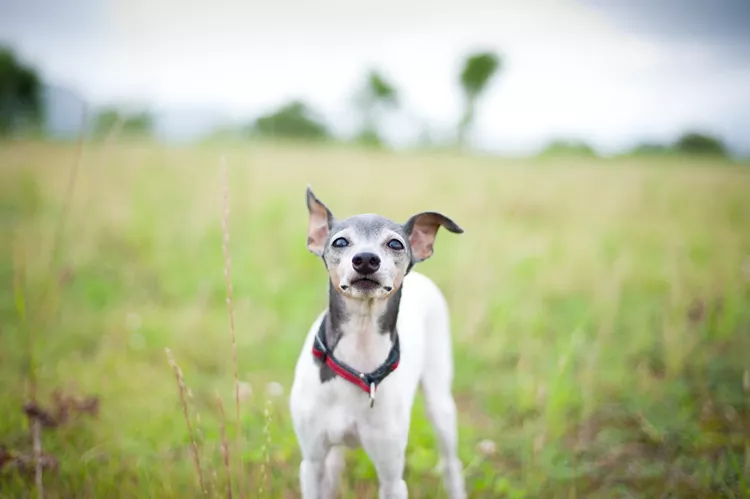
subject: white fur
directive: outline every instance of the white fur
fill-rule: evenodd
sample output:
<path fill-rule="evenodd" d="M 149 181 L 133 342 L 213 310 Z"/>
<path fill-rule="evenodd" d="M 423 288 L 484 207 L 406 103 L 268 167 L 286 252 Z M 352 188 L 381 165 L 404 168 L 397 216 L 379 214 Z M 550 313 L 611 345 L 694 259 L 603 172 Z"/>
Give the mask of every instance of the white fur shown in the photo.
<path fill-rule="evenodd" d="M 321 313 L 310 328 L 295 369 L 295 377 L 290 396 L 290 406 L 294 427 L 302 454 L 300 469 L 301 492 L 304 499 L 327 499 L 335 496 L 343 466 L 343 446 L 362 446 L 375 466 L 379 482 L 379 498 L 408 498 L 407 487 L 402 477 L 412 408 L 417 386 L 422 385 L 429 417 L 435 429 L 440 449 L 440 461 L 448 494 L 451 499 L 462 499 L 466 497 L 461 463 L 457 455 L 457 415 L 451 388 L 453 376 L 452 350 L 447 303 L 438 287 L 428 277 L 413 271 L 404 278 L 397 330 L 400 338 L 401 356 L 399 367 L 382 382 L 377 391 L 374 407 L 370 407 L 369 397 L 364 391 L 339 377 L 324 383 L 319 380 L 320 367 L 314 361 L 312 350 L 313 341 L 325 312 Z M 362 372 L 370 372 L 384 362 L 391 347 L 391 338 L 378 332 L 367 311 L 348 310 L 357 314 L 335 348 L 334 356 Z"/>

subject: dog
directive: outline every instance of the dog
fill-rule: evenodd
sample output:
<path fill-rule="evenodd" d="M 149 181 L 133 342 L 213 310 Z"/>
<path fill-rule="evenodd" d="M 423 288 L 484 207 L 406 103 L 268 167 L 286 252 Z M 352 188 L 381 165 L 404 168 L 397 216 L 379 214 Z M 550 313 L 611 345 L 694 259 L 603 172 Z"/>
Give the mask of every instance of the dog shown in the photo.
<path fill-rule="evenodd" d="M 338 220 L 307 186 L 308 217 L 307 249 L 322 259 L 329 276 L 329 305 L 312 324 L 297 362 L 289 402 L 294 429 L 302 457 L 299 472 L 301 494 L 304 499 L 325 499 L 336 497 L 344 461 L 344 448 L 362 446 L 376 468 L 379 485 L 379 498 L 405 499 L 409 495 L 403 475 L 412 407 L 418 384 L 422 387 L 429 419 L 437 433 L 444 484 L 451 499 L 466 498 L 462 463 L 458 456 L 457 409 L 452 395 L 453 359 L 448 307 L 442 292 L 431 279 L 412 270 L 414 265 L 431 257 L 438 228 L 443 227 L 452 233 L 463 234 L 463 229 L 448 217 L 436 212 L 417 213 L 402 225 L 375 214 L 362 214 Z"/>

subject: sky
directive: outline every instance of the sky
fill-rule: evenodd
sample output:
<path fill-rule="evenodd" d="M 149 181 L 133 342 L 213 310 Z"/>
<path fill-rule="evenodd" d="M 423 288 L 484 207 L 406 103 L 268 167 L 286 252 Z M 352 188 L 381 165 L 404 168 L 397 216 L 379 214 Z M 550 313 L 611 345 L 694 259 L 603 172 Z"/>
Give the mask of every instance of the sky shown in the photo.
<path fill-rule="evenodd" d="M 526 154 L 555 138 L 586 139 L 606 154 L 642 141 L 670 141 L 687 128 L 719 134 L 743 152 L 750 154 L 750 2 L 746 0 L 443 0 L 382 0 L 376 5 L 340 0 L 221 0 L 188 2 L 177 0 L 0 0 L 0 40 L 14 44 L 20 55 L 40 69 L 47 80 L 75 90 L 93 104 L 132 103 L 171 113 L 187 109 L 212 110 L 244 122 L 293 98 L 305 99 L 339 134 L 352 134 L 358 122 L 350 103 L 368 68 L 380 70 L 399 90 L 403 109 L 387 121 L 387 135 L 395 145 L 408 144 L 427 130 L 438 138 L 453 134 L 464 102 L 457 82 L 463 56 L 474 50 L 494 50 L 503 56 L 503 70 L 481 99 L 471 140 L 480 149 Z"/>

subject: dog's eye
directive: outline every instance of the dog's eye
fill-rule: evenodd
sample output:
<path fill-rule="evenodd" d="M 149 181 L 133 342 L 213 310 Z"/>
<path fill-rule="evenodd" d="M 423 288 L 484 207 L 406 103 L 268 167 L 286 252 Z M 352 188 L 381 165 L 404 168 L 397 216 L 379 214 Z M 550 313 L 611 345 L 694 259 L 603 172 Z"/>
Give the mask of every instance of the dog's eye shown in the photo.
<path fill-rule="evenodd" d="M 387 244 L 387 245 L 390 249 L 397 250 L 403 250 L 404 248 L 403 244 L 398 240 L 396 239 L 391 239 Z"/>
<path fill-rule="evenodd" d="M 332 246 L 338 248 L 342 248 L 347 247 L 349 243 L 348 242 L 345 238 L 341 237 L 339 237 L 333 241 Z"/>

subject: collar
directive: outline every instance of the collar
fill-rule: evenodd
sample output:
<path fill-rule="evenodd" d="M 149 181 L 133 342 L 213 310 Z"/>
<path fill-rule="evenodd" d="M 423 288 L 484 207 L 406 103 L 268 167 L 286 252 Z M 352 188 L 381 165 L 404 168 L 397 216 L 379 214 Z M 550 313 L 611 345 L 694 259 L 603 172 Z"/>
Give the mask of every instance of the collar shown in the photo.
<path fill-rule="evenodd" d="M 325 363 L 337 375 L 360 388 L 370 395 L 370 406 L 374 406 L 375 392 L 379 384 L 392 372 L 398 367 L 400 360 L 400 350 L 399 335 L 395 333 L 392 347 L 384 363 L 370 373 L 363 373 L 357 370 L 333 356 L 333 352 L 325 345 L 325 316 L 321 322 L 313 344 L 312 352 L 315 357 Z"/>

